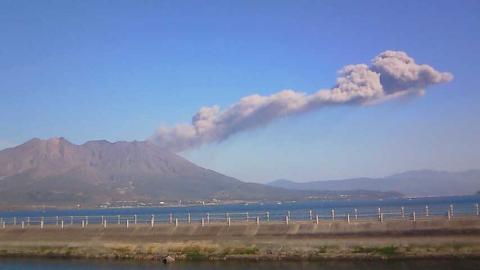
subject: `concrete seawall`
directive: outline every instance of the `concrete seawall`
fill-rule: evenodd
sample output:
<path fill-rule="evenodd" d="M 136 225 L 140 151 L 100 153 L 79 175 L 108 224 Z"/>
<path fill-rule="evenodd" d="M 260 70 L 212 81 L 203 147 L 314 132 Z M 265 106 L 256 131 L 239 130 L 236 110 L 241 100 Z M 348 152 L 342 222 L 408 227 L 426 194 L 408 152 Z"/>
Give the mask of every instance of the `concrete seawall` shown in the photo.
<path fill-rule="evenodd" d="M 105 228 L 100 225 L 90 225 L 86 227 L 74 226 L 61 228 L 53 225 L 43 227 L 33 226 L 22 228 L 17 226 L 0 229 L 0 256 L 41 256 L 64 257 L 110 258 L 158 259 L 169 254 L 179 259 L 266 259 L 273 260 L 285 259 L 386 258 L 461 257 L 480 257 L 480 218 L 461 218 L 453 220 L 440 219 L 409 221 L 361 222 L 321 222 L 317 224 L 310 222 L 281 223 L 247 224 L 233 224 L 229 227 L 225 224 L 185 224 L 176 226 L 171 224 L 157 224 L 153 227 L 143 224 L 130 225 L 127 229 L 126 225 L 110 225 Z"/>

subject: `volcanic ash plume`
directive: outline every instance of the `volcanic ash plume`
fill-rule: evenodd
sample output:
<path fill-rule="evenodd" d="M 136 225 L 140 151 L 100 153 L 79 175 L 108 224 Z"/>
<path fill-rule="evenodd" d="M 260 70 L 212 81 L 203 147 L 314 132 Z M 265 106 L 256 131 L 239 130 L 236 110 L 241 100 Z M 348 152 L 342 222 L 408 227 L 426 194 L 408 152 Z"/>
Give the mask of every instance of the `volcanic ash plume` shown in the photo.
<path fill-rule="evenodd" d="M 278 118 L 293 115 L 299 114 L 333 105 L 348 104 L 359 105 L 374 104 L 404 96 L 421 96 L 428 86 L 447 82 L 453 79 L 452 74 L 438 71 L 429 65 L 418 64 L 403 51 L 385 51 L 374 58 L 370 66 L 363 64 L 347 65 L 340 70 L 335 87 L 328 89 L 323 89 L 311 94 L 289 90 L 284 90 L 268 96 L 253 95 L 242 98 L 239 102 L 225 109 L 221 109 L 219 106 L 203 107 L 193 116 L 191 124 L 180 124 L 173 127 L 161 127 L 151 139 L 156 143 L 165 148 L 176 152 L 196 147 L 206 143 L 223 141 L 236 133 L 264 126 Z"/>

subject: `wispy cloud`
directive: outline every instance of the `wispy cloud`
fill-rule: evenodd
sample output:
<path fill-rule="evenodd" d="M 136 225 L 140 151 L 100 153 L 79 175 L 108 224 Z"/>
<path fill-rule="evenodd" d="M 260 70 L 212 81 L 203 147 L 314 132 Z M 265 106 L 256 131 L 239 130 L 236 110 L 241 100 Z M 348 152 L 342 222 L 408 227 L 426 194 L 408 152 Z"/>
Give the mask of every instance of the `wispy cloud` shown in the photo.
<path fill-rule="evenodd" d="M 203 107 L 192 117 L 191 123 L 185 124 L 179 124 L 173 127 L 162 127 L 150 138 L 159 145 L 165 148 L 176 152 L 199 146 L 206 143 L 222 141 L 239 132 L 258 128 L 266 125 L 278 118 L 300 114 L 330 106 L 343 104 L 364 105 L 372 105 L 405 96 L 419 96 L 424 94 L 426 88 L 431 85 L 448 82 L 453 79 L 453 75 L 446 72 L 439 72 L 429 65 L 418 64 L 403 51 L 385 51 L 374 58 L 370 65 L 363 64 L 347 65 L 340 70 L 335 86 L 329 89 L 323 89 L 311 94 L 290 90 L 284 90 L 268 96 L 254 95 L 244 97 L 238 102 L 225 109 L 221 109 L 219 106 Z"/>

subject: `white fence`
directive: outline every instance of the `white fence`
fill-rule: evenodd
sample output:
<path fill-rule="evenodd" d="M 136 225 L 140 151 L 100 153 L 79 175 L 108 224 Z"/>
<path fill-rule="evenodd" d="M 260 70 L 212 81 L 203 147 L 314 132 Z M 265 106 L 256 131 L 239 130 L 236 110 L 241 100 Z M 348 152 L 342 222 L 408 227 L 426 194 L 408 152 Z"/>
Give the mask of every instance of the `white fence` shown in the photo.
<path fill-rule="evenodd" d="M 272 222 L 281 223 L 310 222 L 314 223 L 327 222 L 356 222 L 375 221 L 382 222 L 394 220 L 401 221 L 412 221 L 443 218 L 450 220 L 457 218 L 479 216 L 479 204 L 477 203 L 470 207 L 463 205 L 457 210 L 454 205 L 449 205 L 445 208 L 441 208 L 437 205 L 431 208 L 427 205 L 421 208 L 417 206 L 413 208 L 398 207 L 372 208 L 361 209 L 355 208 L 321 209 L 282 211 L 278 210 L 270 211 L 232 212 L 217 213 L 201 212 L 171 213 L 131 215 L 117 215 L 55 216 L 37 216 L 31 217 L 27 216 L 15 217 L 17 216 L 0 217 L 0 228 L 5 229 L 10 227 L 19 228 L 41 228 L 54 226 L 59 228 L 74 227 L 102 226 L 105 228 L 111 226 L 126 226 L 145 225 L 153 227 L 158 224 L 171 224 L 175 226 L 182 224 L 200 224 L 204 226 L 212 223 L 229 225 L 233 223 L 240 224 L 256 223 L 256 224 Z"/>

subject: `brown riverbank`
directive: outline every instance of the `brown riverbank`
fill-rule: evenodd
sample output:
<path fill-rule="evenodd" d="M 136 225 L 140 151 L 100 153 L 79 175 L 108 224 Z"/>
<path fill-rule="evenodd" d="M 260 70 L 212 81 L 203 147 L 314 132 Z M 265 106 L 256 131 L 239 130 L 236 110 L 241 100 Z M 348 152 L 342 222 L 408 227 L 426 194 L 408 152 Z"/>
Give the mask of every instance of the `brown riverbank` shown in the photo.
<path fill-rule="evenodd" d="M 257 224 L 208 224 L 203 227 L 199 224 L 187 224 L 176 226 L 169 224 L 156 224 L 153 228 L 148 225 L 134 225 L 127 228 L 123 225 L 109 225 L 106 229 L 99 225 L 90 225 L 85 228 L 74 226 L 62 228 L 52 225 L 47 226 L 42 229 L 38 226 L 31 226 L 23 229 L 17 226 L 0 229 L 0 256 L 38 256 L 80 258 L 107 258 L 155 260 L 167 255 L 173 256 L 177 259 L 194 260 L 223 260 L 228 259 L 278 260 L 359 259 L 428 258 L 480 257 L 480 218 L 474 217 L 451 220 L 439 219 L 415 221 L 355 222 L 349 224 L 345 222 L 295 223 L 285 224 L 279 223 Z"/>

